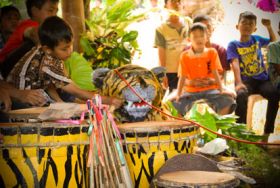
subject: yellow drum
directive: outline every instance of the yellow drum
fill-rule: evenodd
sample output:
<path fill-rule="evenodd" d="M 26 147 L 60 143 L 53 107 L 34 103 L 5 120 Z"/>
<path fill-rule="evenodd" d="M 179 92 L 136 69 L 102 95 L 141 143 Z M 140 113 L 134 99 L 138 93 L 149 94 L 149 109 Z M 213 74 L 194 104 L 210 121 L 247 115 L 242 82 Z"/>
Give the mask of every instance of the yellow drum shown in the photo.
<path fill-rule="evenodd" d="M 74 125 L 53 123 L 49 123 L 18 123 L 0 124 L 0 132 L 4 137 L 4 143 L 0 145 L 0 187 L 88 187 L 88 172 L 86 166 L 89 140 L 87 135 L 88 125 Z"/>
<path fill-rule="evenodd" d="M 152 180 L 154 176 L 162 165 L 166 162 L 165 161 L 180 153 L 192 153 L 193 146 L 195 145 L 198 132 L 198 128 L 190 123 L 182 121 L 153 121 L 151 122 L 144 122 L 130 123 L 119 125 L 119 127 L 123 141 L 123 147 L 125 155 L 126 160 L 130 171 L 130 174 L 134 183 L 135 187 L 139 187 L 143 188 L 148 187 Z"/>
<path fill-rule="evenodd" d="M 219 172 L 197 171 L 174 171 L 176 172 L 171 172 L 163 174 L 157 178 L 154 182 L 156 186 L 156 187 L 171 188 L 187 187 L 204 188 L 222 188 L 220 187 L 226 188 L 230 188 L 237 187 L 239 184 L 239 180 L 237 179 L 232 175 L 224 173 Z"/>

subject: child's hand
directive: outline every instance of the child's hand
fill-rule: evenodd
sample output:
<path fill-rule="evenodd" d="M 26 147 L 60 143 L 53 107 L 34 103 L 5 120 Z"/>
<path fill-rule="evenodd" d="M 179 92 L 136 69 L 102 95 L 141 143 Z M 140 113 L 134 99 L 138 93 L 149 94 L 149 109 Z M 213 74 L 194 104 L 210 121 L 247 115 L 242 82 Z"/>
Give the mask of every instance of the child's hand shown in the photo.
<path fill-rule="evenodd" d="M 0 109 L 7 112 L 8 111 L 11 109 L 11 105 L 12 103 L 9 95 L 7 91 L 3 90 L 1 90 L 1 92 L 0 101 L 4 104 L 1 104 L 5 106 L 1 107 L 2 108 L 4 109 Z"/>
<path fill-rule="evenodd" d="M 261 21 L 264 26 L 267 27 L 271 27 L 271 20 L 269 19 L 264 19 L 264 17 Z"/>
<path fill-rule="evenodd" d="M 195 87 L 208 87 L 208 86 L 213 84 L 215 81 L 214 81 L 210 78 L 195 78 L 197 79 L 190 80 L 190 85 L 194 86 Z"/>
<path fill-rule="evenodd" d="M 235 86 L 235 91 L 237 91 L 243 89 L 247 90 L 247 87 L 242 83 L 238 84 Z"/>
<path fill-rule="evenodd" d="M 180 97 L 178 94 L 175 98 L 175 102 L 179 103 Z"/>
<path fill-rule="evenodd" d="M 232 96 L 230 97 L 236 98 L 236 92 L 231 90 L 232 89 L 226 88 L 224 87 L 221 92 L 221 94 L 226 94 Z"/>
<path fill-rule="evenodd" d="M 21 102 L 31 104 L 33 106 L 43 106 L 47 101 L 45 97 L 40 89 L 36 89 L 38 90 L 20 90 L 19 92 L 19 96 L 22 96 L 18 98 L 20 101 Z"/>

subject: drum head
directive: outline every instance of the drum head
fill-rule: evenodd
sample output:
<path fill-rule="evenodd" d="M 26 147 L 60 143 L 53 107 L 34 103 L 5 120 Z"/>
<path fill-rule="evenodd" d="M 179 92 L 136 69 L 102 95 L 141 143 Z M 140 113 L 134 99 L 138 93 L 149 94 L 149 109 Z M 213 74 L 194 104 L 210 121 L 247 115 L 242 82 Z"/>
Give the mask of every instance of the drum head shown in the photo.
<path fill-rule="evenodd" d="M 153 132 L 165 130 L 175 129 L 179 128 L 186 127 L 194 128 L 195 126 L 189 122 L 176 120 L 169 120 L 167 121 L 149 121 L 143 122 L 127 123 L 118 125 L 120 132 Z"/>
<path fill-rule="evenodd" d="M 217 172 L 199 171 L 175 171 L 177 172 L 173 172 L 162 174 L 155 182 L 156 185 L 162 187 L 175 187 L 188 186 L 201 187 L 205 186 L 214 187 L 235 187 L 239 185 L 239 180 L 238 180 L 233 176 L 229 174 Z"/>

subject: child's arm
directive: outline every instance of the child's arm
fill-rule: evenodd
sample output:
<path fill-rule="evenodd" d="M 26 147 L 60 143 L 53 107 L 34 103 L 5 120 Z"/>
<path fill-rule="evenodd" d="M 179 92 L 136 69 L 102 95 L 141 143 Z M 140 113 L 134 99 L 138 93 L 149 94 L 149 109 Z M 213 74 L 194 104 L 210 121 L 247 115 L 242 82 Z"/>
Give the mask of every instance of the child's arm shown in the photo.
<path fill-rule="evenodd" d="M 261 21 L 264 26 L 266 27 L 269 34 L 270 42 L 276 41 L 276 37 L 271 25 L 271 20 L 269 19 L 262 19 Z"/>
<path fill-rule="evenodd" d="M 38 31 L 38 27 L 28 27 L 24 32 L 24 37 L 29 39 L 33 41 L 35 44 L 39 44 L 40 43 L 39 40 Z"/>
<path fill-rule="evenodd" d="M 98 93 L 94 92 L 83 90 L 76 86 L 75 84 L 71 83 L 67 85 L 61 88 L 63 89 L 63 90 L 71 94 L 72 94 L 78 98 L 84 100 L 91 99 L 94 95 Z M 102 96 L 102 102 L 105 104 L 113 105 L 117 108 L 121 106 L 123 102 L 121 99 L 113 97 L 106 96 Z"/>
<path fill-rule="evenodd" d="M 63 102 L 63 101 L 58 94 L 55 87 L 52 85 L 51 86 L 47 88 L 47 92 L 48 94 L 51 98 L 52 99 L 57 102 Z"/>
<path fill-rule="evenodd" d="M 246 89 L 246 87 L 243 83 L 241 77 L 240 69 L 239 64 L 239 60 L 236 58 L 235 58 L 231 60 L 232 68 L 234 74 L 235 82 L 235 90 L 237 91 L 243 88 L 244 89 Z"/>
<path fill-rule="evenodd" d="M 164 48 L 159 46 L 157 47 L 158 49 L 158 54 L 159 62 L 159 66 L 166 67 L 166 53 Z M 168 80 L 166 76 L 165 76 L 163 80 L 163 87 L 166 88 L 168 87 Z"/>
<path fill-rule="evenodd" d="M 185 83 L 186 77 L 182 76 L 180 76 L 178 81 L 177 92 L 176 102 L 178 102 L 180 97 L 182 93 L 183 87 Z"/>
<path fill-rule="evenodd" d="M 224 92 L 223 91 L 223 88 L 222 83 L 220 77 L 220 76 L 217 69 L 213 69 L 215 70 L 212 70 L 212 74 L 214 75 L 216 83 L 218 86 L 219 91 L 220 89 L 220 93 Z"/>
<path fill-rule="evenodd" d="M 46 103 L 46 99 L 45 98 L 39 89 L 35 90 L 20 90 L 16 88 L 8 83 L 0 80 L 0 82 L 1 88 L 5 89 L 13 100 L 18 101 L 23 103 L 27 103 L 36 106 L 42 106 Z"/>

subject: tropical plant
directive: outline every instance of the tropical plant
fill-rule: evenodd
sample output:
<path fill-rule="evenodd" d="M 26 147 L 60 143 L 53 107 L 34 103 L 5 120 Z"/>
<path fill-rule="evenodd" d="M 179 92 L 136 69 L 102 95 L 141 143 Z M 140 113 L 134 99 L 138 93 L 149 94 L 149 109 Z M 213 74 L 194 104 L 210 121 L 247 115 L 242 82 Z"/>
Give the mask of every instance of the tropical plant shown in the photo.
<path fill-rule="evenodd" d="M 134 0 L 106 0 L 106 6 L 102 9 L 98 8 L 94 8 L 91 12 L 90 18 L 86 20 L 86 24 L 88 28 L 88 31 L 82 35 L 80 43 L 83 49 L 85 58 L 92 63 L 92 68 L 95 69 L 99 67 L 116 68 L 123 65 L 131 63 L 132 56 L 135 51 L 138 50 L 138 45 L 136 39 L 138 35 L 138 31 L 130 31 L 126 30 L 128 26 L 132 23 L 143 19 L 145 15 L 143 14 L 134 15 L 132 10 L 136 8 L 136 4 Z"/>
<path fill-rule="evenodd" d="M 257 179 L 258 184 L 265 184 L 259 187 L 279 187 L 280 183 L 278 180 L 280 176 L 280 171 L 279 167 L 280 159 L 277 164 L 272 160 L 272 156 L 267 153 L 263 148 L 253 144 L 247 144 L 230 140 L 228 140 L 227 143 L 230 147 L 225 154 L 232 155 L 236 156 L 244 162 L 244 167 L 251 170 L 243 172 L 246 174 Z M 260 141 L 264 137 L 256 135 L 251 131 L 247 130 L 246 125 L 236 123 L 237 116 L 233 115 L 219 115 L 214 112 L 210 107 L 205 104 L 201 104 L 197 103 L 199 104 L 194 104 L 192 108 L 186 117 L 216 132 L 220 132 L 224 134 L 232 136 L 236 138 L 252 141 Z M 207 143 L 218 136 L 207 131 L 203 131 L 202 138 Z"/>
<path fill-rule="evenodd" d="M 219 115 L 212 110 L 207 104 L 198 102 L 193 105 L 193 106 L 189 112 L 188 114 L 187 112 L 186 118 L 190 119 L 208 128 L 213 131 L 218 132 L 218 131 L 222 133 L 223 134 L 231 136 L 236 138 L 253 141 L 258 141 L 262 139 L 263 137 L 255 134 L 255 133 L 251 131 L 246 128 L 246 124 L 240 124 L 235 122 L 238 117 L 232 114 L 224 115 Z M 203 131 L 202 137 L 206 143 L 207 142 L 208 142 L 218 137 L 217 136 L 217 135 L 212 133 L 208 131 Z"/>
<path fill-rule="evenodd" d="M 6 6 L 13 4 L 12 3 L 12 1 L 10 0 L 1 0 L 0 3 L 0 8 Z"/>

